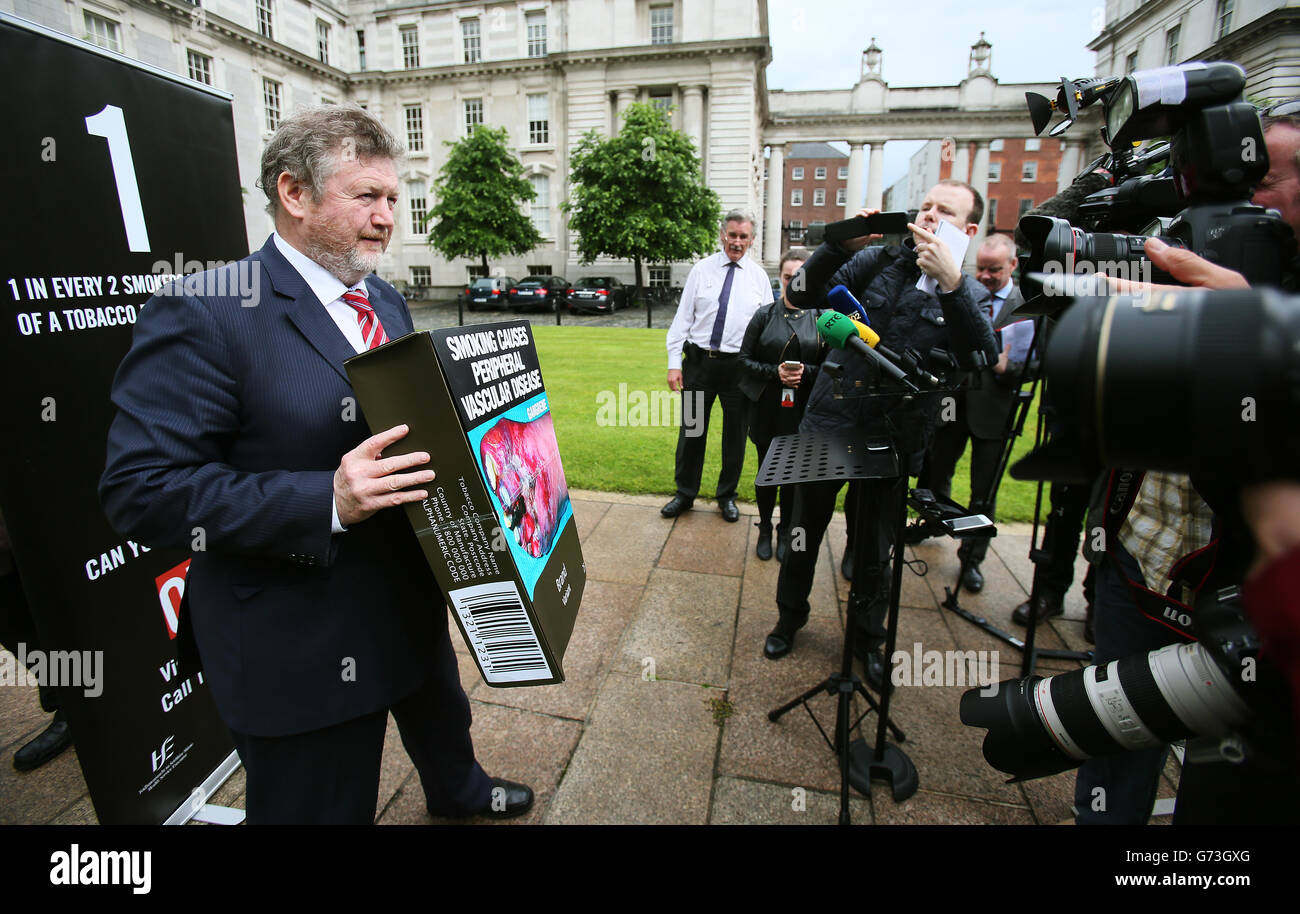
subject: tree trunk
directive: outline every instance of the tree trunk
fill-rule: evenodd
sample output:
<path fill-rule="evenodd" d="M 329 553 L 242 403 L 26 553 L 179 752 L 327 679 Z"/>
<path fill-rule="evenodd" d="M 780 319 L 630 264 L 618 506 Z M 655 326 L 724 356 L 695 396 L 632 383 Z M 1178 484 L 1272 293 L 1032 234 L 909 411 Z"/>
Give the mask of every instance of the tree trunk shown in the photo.
<path fill-rule="evenodd" d="M 489 277 L 487 255 L 486 251 L 481 253 L 481 263 L 484 277 Z"/>
<path fill-rule="evenodd" d="M 647 323 L 647 328 L 651 328 L 651 308 L 649 299 L 645 296 L 642 290 L 642 264 L 640 256 L 634 256 L 634 273 L 635 295 L 638 301 L 643 303 L 646 309 Z"/>

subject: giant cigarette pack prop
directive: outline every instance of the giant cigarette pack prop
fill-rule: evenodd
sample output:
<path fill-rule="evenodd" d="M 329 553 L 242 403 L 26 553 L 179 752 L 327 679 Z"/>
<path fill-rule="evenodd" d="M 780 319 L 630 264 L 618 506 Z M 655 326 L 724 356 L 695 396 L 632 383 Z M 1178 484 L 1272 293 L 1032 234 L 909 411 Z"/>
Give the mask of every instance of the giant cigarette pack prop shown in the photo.
<path fill-rule="evenodd" d="M 528 322 L 518 321 L 413 333 L 346 361 L 345 365 L 372 433 L 406 423 L 411 431 L 389 453 L 429 452 L 437 478 L 425 487 L 431 497 L 404 508 L 486 683 L 497 688 L 563 682 L 561 663 L 584 590 L 586 573 L 552 419 Z"/>

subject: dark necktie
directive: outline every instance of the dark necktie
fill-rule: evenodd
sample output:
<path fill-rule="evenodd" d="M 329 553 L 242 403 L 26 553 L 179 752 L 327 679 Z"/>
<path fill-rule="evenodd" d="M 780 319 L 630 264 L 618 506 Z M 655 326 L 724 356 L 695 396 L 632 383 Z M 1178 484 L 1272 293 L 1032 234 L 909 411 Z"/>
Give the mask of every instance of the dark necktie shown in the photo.
<path fill-rule="evenodd" d="M 368 301 L 364 288 L 360 288 L 345 292 L 340 298 L 356 311 L 363 341 L 363 345 L 366 350 L 373 349 L 388 342 L 388 338 L 376 313 Z"/>
<path fill-rule="evenodd" d="M 728 262 L 727 266 L 728 270 L 719 298 L 718 309 L 710 340 L 710 349 L 719 351 L 724 331 L 728 303 L 736 268 L 738 264 L 734 262 Z"/>

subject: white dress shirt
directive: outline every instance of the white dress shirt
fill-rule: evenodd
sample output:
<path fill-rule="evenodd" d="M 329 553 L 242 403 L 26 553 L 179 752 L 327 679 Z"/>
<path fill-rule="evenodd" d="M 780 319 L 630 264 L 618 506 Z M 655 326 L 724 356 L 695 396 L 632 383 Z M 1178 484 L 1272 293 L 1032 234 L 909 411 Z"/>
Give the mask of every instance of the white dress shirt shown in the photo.
<path fill-rule="evenodd" d="M 1003 346 L 1010 342 L 1011 347 L 1008 357 L 1009 362 L 1027 362 L 1034 335 L 1034 325 L 1032 320 L 1025 319 L 1009 325 L 1001 329 Z M 1002 288 L 993 294 L 993 298 L 996 303 L 993 318 L 994 323 L 998 320 L 1006 303 L 1006 297 L 1010 294 L 1013 283 L 1009 280 Z"/>
<path fill-rule="evenodd" d="M 356 310 L 341 298 L 344 292 L 359 289 L 369 298 L 364 279 L 350 288 L 323 267 L 295 248 L 274 231 L 272 238 L 278 250 L 305 281 L 313 293 L 324 305 L 327 312 L 356 352 L 360 353 L 366 350 Z M 347 531 L 339 519 L 336 500 L 332 498 L 331 530 L 335 534 Z"/>
<path fill-rule="evenodd" d="M 721 291 L 728 272 L 730 260 L 724 252 L 719 251 L 695 264 L 686 280 L 678 310 L 667 334 L 668 370 L 680 370 L 682 361 L 682 346 L 689 342 L 707 350 L 710 346 Z M 723 332 L 719 348 L 722 352 L 739 353 L 746 330 L 754 313 L 759 307 L 772 301 L 773 295 L 769 277 L 760 265 L 745 255 L 735 268 L 729 296 Z"/>

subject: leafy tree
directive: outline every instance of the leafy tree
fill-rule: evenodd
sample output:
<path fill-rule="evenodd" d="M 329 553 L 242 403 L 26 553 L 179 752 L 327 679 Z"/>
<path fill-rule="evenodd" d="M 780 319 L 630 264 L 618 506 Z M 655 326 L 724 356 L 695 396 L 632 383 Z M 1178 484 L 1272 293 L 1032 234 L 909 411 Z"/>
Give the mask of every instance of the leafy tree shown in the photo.
<path fill-rule="evenodd" d="M 569 200 L 562 206 L 568 215 L 570 230 L 577 234 L 579 260 L 591 264 L 599 255 L 634 261 L 636 294 L 641 295 L 643 262 L 686 261 L 717 247 L 721 206 L 716 195 L 700 178 L 700 162 L 690 138 L 672 128 L 668 112 L 649 104 L 633 103 L 625 110 L 623 127 L 617 135 L 606 139 L 593 130 L 584 136 L 571 155 Z"/>
<path fill-rule="evenodd" d="M 523 176 L 523 166 L 507 146 L 507 130 L 477 125 L 470 136 L 443 145 L 453 147 L 432 190 L 436 201 L 426 218 L 428 229 L 427 243 L 449 260 L 464 257 L 480 257 L 484 275 L 488 275 L 488 258 L 510 254 L 522 255 L 536 248 L 543 240 L 530 218 L 522 212 L 520 203 L 535 199 L 535 190 Z"/>

